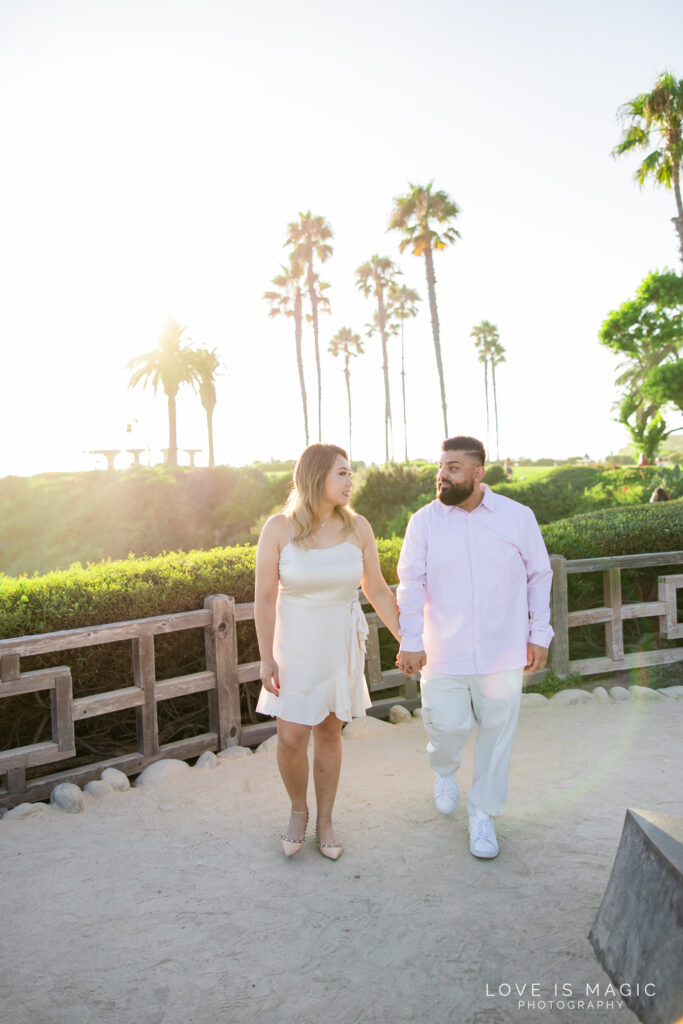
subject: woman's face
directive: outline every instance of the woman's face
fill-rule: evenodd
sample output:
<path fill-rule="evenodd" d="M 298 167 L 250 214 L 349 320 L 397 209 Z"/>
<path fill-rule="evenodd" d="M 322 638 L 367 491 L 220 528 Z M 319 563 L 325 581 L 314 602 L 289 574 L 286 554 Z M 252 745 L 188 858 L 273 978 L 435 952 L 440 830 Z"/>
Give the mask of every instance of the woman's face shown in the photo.
<path fill-rule="evenodd" d="M 335 506 L 348 504 L 351 490 L 351 471 L 349 462 L 342 455 L 337 455 L 335 462 L 325 479 L 325 500 Z"/>

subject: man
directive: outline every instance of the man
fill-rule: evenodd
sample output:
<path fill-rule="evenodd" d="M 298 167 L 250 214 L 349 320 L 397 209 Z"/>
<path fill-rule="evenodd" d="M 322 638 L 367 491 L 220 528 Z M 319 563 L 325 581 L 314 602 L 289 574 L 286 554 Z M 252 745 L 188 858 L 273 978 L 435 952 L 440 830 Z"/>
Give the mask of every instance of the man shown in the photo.
<path fill-rule="evenodd" d="M 396 662 L 405 675 L 421 671 L 421 695 L 430 766 L 436 773 L 434 796 L 436 808 L 445 815 L 454 812 L 459 796 L 456 774 L 465 742 L 475 717 L 478 723 L 473 780 L 468 796 L 470 850 L 475 857 L 491 858 L 499 854 L 493 819 L 503 813 L 512 748 L 517 726 L 524 668 L 534 671 L 544 668 L 553 631 L 549 623 L 549 599 L 552 576 L 548 555 L 532 510 L 492 491 L 484 483 L 485 446 L 473 437 L 459 436 L 443 441 L 437 478 L 437 498 L 410 517 L 398 565 L 401 646 Z"/>

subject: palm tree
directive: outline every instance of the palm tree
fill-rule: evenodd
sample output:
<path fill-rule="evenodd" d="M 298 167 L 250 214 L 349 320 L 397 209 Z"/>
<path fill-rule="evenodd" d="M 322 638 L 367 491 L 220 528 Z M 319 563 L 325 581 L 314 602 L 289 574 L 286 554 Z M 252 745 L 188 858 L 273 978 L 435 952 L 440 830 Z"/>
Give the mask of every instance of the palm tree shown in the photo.
<path fill-rule="evenodd" d="M 492 331 L 495 331 L 495 327 L 487 321 L 482 321 L 480 325 L 472 329 L 470 336 L 474 338 L 475 347 L 478 351 L 478 360 L 484 365 L 485 383 L 486 426 L 487 452 L 490 448 L 490 415 L 489 392 L 488 373 L 490 353 L 490 335 Z"/>
<path fill-rule="evenodd" d="M 390 217 L 389 228 L 401 231 L 404 236 L 399 245 L 401 253 L 410 246 L 415 256 L 424 256 L 425 262 L 432 329 L 439 380 L 445 436 L 448 436 L 446 400 L 435 289 L 435 276 L 433 262 L 433 250 L 443 249 L 461 235 L 451 224 L 460 211 L 455 202 L 443 191 L 432 192 L 432 181 L 426 186 L 409 184 L 410 191 L 406 195 L 395 198 L 395 207 Z M 445 226 L 441 233 L 433 228 L 433 224 Z"/>
<path fill-rule="evenodd" d="M 303 266 L 306 276 L 306 283 L 311 310 L 310 318 L 313 326 L 318 392 L 318 441 L 322 439 L 322 392 L 318 313 L 330 311 L 329 299 L 325 303 L 321 303 L 321 292 L 330 285 L 321 282 L 315 270 L 316 261 L 323 263 L 332 255 L 333 249 L 328 241 L 333 237 L 331 227 L 322 216 L 313 216 L 311 212 L 299 213 L 299 220 L 288 224 L 286 244 L 292 247 L 292 257 Z"/>
<path fill-rule="evenodd" d="M 420 300 L 419 294 L 405 285 L 399 286 L 396 282 L 392 282 L 389 289 L 389 303 L 388 314 L 390 321 L 399 322 L 401 334 L 401 368 L 404 438 L 404 457 L 406 464 L 408 460 L 407 428 L 405 373 L 404 346 L 404 320 L 416 316 L 418 311 L 416 303 Z"/>
<path fill-rule="evenodd" d="M 194 361 L 195 351 L 190 345 L 183 345 L 185 328 L 180 326 L 175 320 L 169 318 L 163 332 L 160 336 L 157 349 L 132 358 L 125 367 L 135 371 L 130 378 L 128 387 L 133 387 L 142 382 L 144 387 L 151 380 L 155 394 L 160 383 L 168 400 L 169 438 L 168 463 L 177 466 L 177 445 L 176 398 L 180 385 L 184 383 L 194 383 L 198 378 Z"/>
<path fill-rule="evenodd" d="M 637 149 L 647 149 L 654 146 L 635 173 L 635 179 L 642 188 L 647 178 L 652 178 L 659 185 L 673 189 L 678 215 L 672 219 L 678 235 L 680 254 L 683 261 L 683 203 L 681 195 L 681 168 L 683 161 L 683 79 L 677 80 L 670 72 L 659 75 L 652 92 L 638 95 L 620 108 L 619 115 L 624 125 L 622 139 L 612 151 L 614 157 Z"/>
<path fill-rule="evenodd" d="M 495 371 L 497 366 L 505 361 L 505 350 L 498 340 L 498 332 L 496 328 L 496 334 L 491 353 L 490 360 L 492 376 L 492 384 L 494 403 L 495 431 L 496 441 L 496 460 L 500 459 L 499 448 L 499 427 L 497 401 L 496 380 Z"/>
<path fill-rule="evenodd" d="M 333 356 L 344 355 L 345 361 L 344 371 L 346 382 L 348 406 L 349 428 L 349 459 L 351 459 L 352 451 L 352 412 L 350 382 L 350 372 L 349 365 L 351 357 L 357 356 L 363 352 L 363 347 L 359 335 L 352 332 L 350 328 L 342 327 L 331 340 L 328 350 Z"/>
<path fill-rule="evenodd" d="M 371 259 L 356 269 L 356 285 L 366 298 L 373 292 L 377 303 L 377 309 L 372 322 L 368 327 L 368 337 L 375 333 L 380 333 L 382 346 L 385 393 L 385 461 L 390 462 L 389 439 L 392 424 L 387 342 L 390 331 L 387 324 L 387 293 L 391 285 L 395 283 L 395 277 L 402 272 L 389 257 L 380 257 L 375 254 Z"/>
<path fill-rule="evenodd" d="M 495 367 L 505 361 L 505 348 L 500 344 L 498 328 L 490 322 L 484 320 L 477 326 L 472 329 L 470 336 L 475 339 L 475 346 L 479 353 L 479 361 L 483 363 L 485 376 L 486 421 L 487 439 L 487 450 L 490 443 L 490 412 L 488 374 L 489 365 L 491 369 L 494 410 L 496 445 L 496 459 L 499 459 L 499 433 Z"/>
<path fill-rule="evenodd" d="M 209 467 L 215 466 L 212 418 L 216 403 L 215 375 L 221 364 L 215 348 L 210 350 L 200 348 L 195 350 L 192 359 L 196 376 L 195 386 L 199 393 L 201 403 L 206 413 L 209 455 Z"/>
<path fill-rule="evenodd" d="M 265 291 L 264 298 L 270 303 L 269 316 L 283 315 L 294 318 L 296 355 L 303 411 L 306 448 L 309 444 L 309 430 L 306 389 L 303 365 L 302 350 L 303 306 L 303 269 L 301 263 L 292 256 L 289 268 L 281 265 L 282 273 L 271 280 L 277 291 Z"/>

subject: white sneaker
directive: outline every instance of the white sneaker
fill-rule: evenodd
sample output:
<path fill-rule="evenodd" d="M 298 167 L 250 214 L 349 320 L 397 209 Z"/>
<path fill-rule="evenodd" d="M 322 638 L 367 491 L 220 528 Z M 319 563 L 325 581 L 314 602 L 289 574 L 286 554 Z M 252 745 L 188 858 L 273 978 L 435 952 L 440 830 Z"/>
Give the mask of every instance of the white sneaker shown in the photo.
<path fill-rule="evenodd" d="M 470 853 L 479 858 L 490 859 L 498 856 L 499 850 L 492 817 L 469 803 L 468 806 L 470 843 Z"/>
<path fill-rule="evenodd" d="M 437 774 L 434 787 L 434 802 L 437 810 L 443 814 L 452 814 L 456 808 L 460 794 L 459 788 L 454 774 L 450 776 L 446 777 Z"/>

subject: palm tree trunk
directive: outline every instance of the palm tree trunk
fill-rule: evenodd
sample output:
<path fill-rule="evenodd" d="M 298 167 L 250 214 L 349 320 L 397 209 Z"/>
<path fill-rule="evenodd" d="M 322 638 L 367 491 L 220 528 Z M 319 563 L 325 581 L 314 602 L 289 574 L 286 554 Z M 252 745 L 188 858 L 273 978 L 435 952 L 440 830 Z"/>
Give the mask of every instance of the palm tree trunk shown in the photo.
<path fill-rule="evenodd" d="M 403 420 L 404 432 L 404 451 L 405 463 L 408 463 L 407 428 L 406 401 L 405 378 L 404 347 L 404 317 L 401 320 L 401 367 L 402 389 Z"/>
<path fill-rule="evenodd" d="M 322 391 L 321 382 L 321 368 L 319 346 L 318 311 L 318 304 L 315 289 L 312 261 L 312 256 L 308 266 L 308 287 L 311 306 L 317 378 L 318 398 L 318 441 L 322 442 L 321 409 L 321 395 Z"/>
<path fill-rule="evenodd" d="M 433 263 L 433 256 L 431 248 L 427 247 L 425 251 L 426 271 L 432 329 L 439 380 L 445 437 L 448 437 L 447 411 L 443 370 L 440 343 L 439 323 L 435 292 L 435 277 Z"/>
<path fill-rule="evenodd" d="M 678 160 L 672 159 L 673 169 L 673 187 L 676 203 L 678 213 L 676 217 L 672 219 L 678 235 L 681 259 L 683 262 L 683 202 L 681 197 L 680 176 L 681 163 Z"/>
<path fill-rule="evenodd" d="M 498 419 L 497 400 L 495 374 L 495 363 L 492 359 L 491 367 L 494 404 L 495 431 L 496 443 L 496 460 L 500 459 L 499 450 L 499 436 Z"/>
<path fill-rule="evenodd" d="M 346 358 L 345 373 L 347 392 L 349 427 L 349 461 L 351 461 L 352 455 L 352 409 L 351 400 L 350 381 L 349 358 L 347 354 Z"/>
<path fill-rule="evenodd" d="M 390 430 L 392 433 L 392 458 L 393 456 L 393 438 L 390 395 L 389 373 L 388 366 L 388 353 L 386 325 L 386 317 L 382 289 L 377 284 L 376 293 L 378 308 L 378 320 L 382 344 L 384 381 L 385 391 L 385 462 L 390 462 L 389 440 Z"/>
<path fill-rule="evenodd" d="M 177 431 L 175 395 L 169 394 L 168 395 L 169 440 L 168 461 L 169 465 L 177 466 Z"/>
<path fill-rule="evenodd" d="M 484 358 L 485 384 L 486 417 L 486 432 L 487 442 L 486 447 L 488 452 L 490 448 L 490 420 L 489 401 L 488 378 L 488 358 Z"/>
<path fill-rule="evenodd" d="M 206 411 L 208 440 L 208 461 L 209 467 L 214 467 L 215 463 L 214 454 L 214 450 L 213 427 L 212 422 L 213 410 L 207 407 Z"/>
<path fill-rule="evenodd" d="M 297 289 L 295 300 L 294 314 L 295 326 L 296 355 L 304 418 L 305 438 L 306 447 L 309 447 L 309 429 L 306 392 L 302 352 L 302 323 L 303 319 L 302 306 L 302 296 L 301 291 Z"/>

